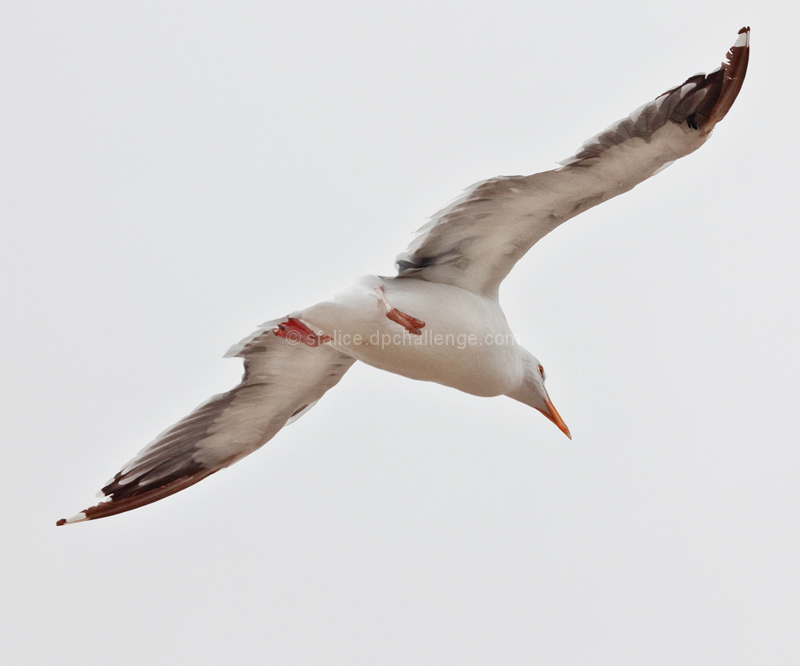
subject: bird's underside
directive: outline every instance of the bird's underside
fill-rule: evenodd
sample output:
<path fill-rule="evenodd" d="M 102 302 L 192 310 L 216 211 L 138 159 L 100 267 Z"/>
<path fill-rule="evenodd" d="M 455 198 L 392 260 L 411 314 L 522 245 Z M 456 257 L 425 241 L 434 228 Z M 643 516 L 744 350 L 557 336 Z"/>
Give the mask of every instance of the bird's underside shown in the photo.
<path fill-rule="evenodd" d="M 697 75 L 653 100 L 584 144 L 581 149 L 558 169 L 533 175 L 494 178 L 473 186 L 458 200 L 433 217 L 397 263 L 399 280 L 419 280 L 453 286 L 487 299 L 495 298 L 501 281 L 531 246 L 564 221 L 637 185 L 677 159 L 698 149 L 734 103 L 745 76 L 749 55 L 749 28 L 743 28 L 721 67 L 707 75 Z M 236 462 L 265 444 L 281 429 L 307 412 L 346 372 L 356 359 L 332 343 L 331 336 L 308 325 L 301 312 L 266 324 L 228 353 L 244 359 L 245 373 L 239 386 L 212 398 L 156 438 L 107 483 L 100 492 L 104 500 L 60 524 L 90 520 L 127 511 L 169 496 Z M 375 306 L 400 330 L 418 336 L 427 323 L 409 306 L 398 309 L 381 286 L 374 295 Z"/>

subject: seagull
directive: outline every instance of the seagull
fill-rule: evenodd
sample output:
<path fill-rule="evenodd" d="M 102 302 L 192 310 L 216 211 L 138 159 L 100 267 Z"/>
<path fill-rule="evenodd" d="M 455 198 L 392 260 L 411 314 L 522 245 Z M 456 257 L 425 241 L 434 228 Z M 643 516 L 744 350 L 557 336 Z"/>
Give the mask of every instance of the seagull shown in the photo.
<path fill-rule="evenodd" d="M 545 390 L 545 370 L 537 358 L 517 343 L 498 301 L 499 286 L 516 262 L 539 240 L 573 216 L 629 190 L 704 144 L 716 124 L 728 113 L 742 86 L 749 58 L 749 27 L 742 28 L 720 67 L 707 75 L 699 74 L 670 89 L 583 144 L 576 154 L 552 170 L 527 176 L 495 177 L 472 186 L 457 200 L 431 218 L 405 252 L 398 256 L 396 277 L 366 276 L 330 300 L 263 324 L 256 332 L 230 349 L 226 356 L 244 359 L 244 375 L 238 386 L 209 400 L 161 434 L 130 461 L 97 493 L 104 500 L 57 525 L 91 520 L 132 510 L 176 493 L 251 454 L 312 408 L 329 389 L 333 388 L 356 361 L 417 380 L 436 382 L 476 396 L 507 396 L 541 412 L 571 439 L 570 432 Z"/>

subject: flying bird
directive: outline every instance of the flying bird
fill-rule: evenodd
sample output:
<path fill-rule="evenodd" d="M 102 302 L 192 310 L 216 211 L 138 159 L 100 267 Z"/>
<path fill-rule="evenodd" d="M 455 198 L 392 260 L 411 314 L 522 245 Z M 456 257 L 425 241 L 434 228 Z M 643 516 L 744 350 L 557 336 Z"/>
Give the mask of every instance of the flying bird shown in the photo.
<path fill-rule="evenodd" d="M 553 170 L 528 176 L 495 177 L 472 186 L 459 199 L 432 217 L 406 251 L 398 257 L 396 277 L 366 276 L 330 300 L 266 323 L 226 354 L 245 360 L 242 382 L 230 391 L 215 396 L 161 434 L 131 460 L 99 491 L 103 501 L 56 525 L 95 519 L 135 509 L 180 491 L 259 449 L 283 428 L 309 411 L 356 361 L 414 379 L 436 382 L 476 396 L 508 396 L 539 411 L 570 438 L 570 432 L 545 390 L 545 372 L 540 361 L 516 342 L 497 299 L 500 285 L 517 261 L 538 241 L 569 218 L 629 190 L 704 144 L 716 124 L 728 113 L 742 86 L 749 58 L 749 28 L 744 27 L 720 67 L 709 74 L 692 76 L 586 142 L 576 153 Z"/>

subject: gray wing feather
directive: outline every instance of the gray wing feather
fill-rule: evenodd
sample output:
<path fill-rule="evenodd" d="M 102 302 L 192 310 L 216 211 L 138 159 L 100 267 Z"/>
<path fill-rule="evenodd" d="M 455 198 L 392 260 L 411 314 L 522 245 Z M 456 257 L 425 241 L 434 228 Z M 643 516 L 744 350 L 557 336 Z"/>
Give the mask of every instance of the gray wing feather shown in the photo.
<path fill-rule="evenodd" d="M 289 422 L 301 416 L 328 390 L 336 384 L 356 360 L 325 345 L 313 348 L 301 343 L 295 344 L 272 333 L 279 320 L 264 325 L 258 332 L 235 347 L 229 354 L 244 358 L 245 371 L 241 383 L 230 391 L 212 397 L 179 422 L 162 433 L 127 464 L 100 491 L 106 500 L 58 524 L 99 518 L 131 510 L 173 494 L 232 464 L 261 447 Z"/>
<path fill-rule="evenodd" d="M 451 205 L 438 213 L 419 232 L 419 236 L 397 260 L 398 276 L 456 285 L 480 295 L 496 295 L 499 285 L 518 260 L 541 238 L 568 219 L 631 188 L 702 145 L 715 125 L 729 110 L 741 87 L 746 72 L 749 55 L 749 28 L 743 28 L 721 67 L 708 75 L 699 74 L 661 95 L 585 143 L 576 155 L 563 162 L 561 168 L 529 176 L 497 177 L 477 184 Z"/>

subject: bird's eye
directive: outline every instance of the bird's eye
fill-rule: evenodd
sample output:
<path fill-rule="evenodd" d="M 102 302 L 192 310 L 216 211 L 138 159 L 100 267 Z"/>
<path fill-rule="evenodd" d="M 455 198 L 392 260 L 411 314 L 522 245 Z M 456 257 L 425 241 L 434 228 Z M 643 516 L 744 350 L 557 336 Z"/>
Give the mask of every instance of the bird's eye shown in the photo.
<path fill-rule="evenodd" d="M 546 374 L 542 365 L 539 365 L 538 368 L 541 375 L 543 381 L 546 380 Z"/>

